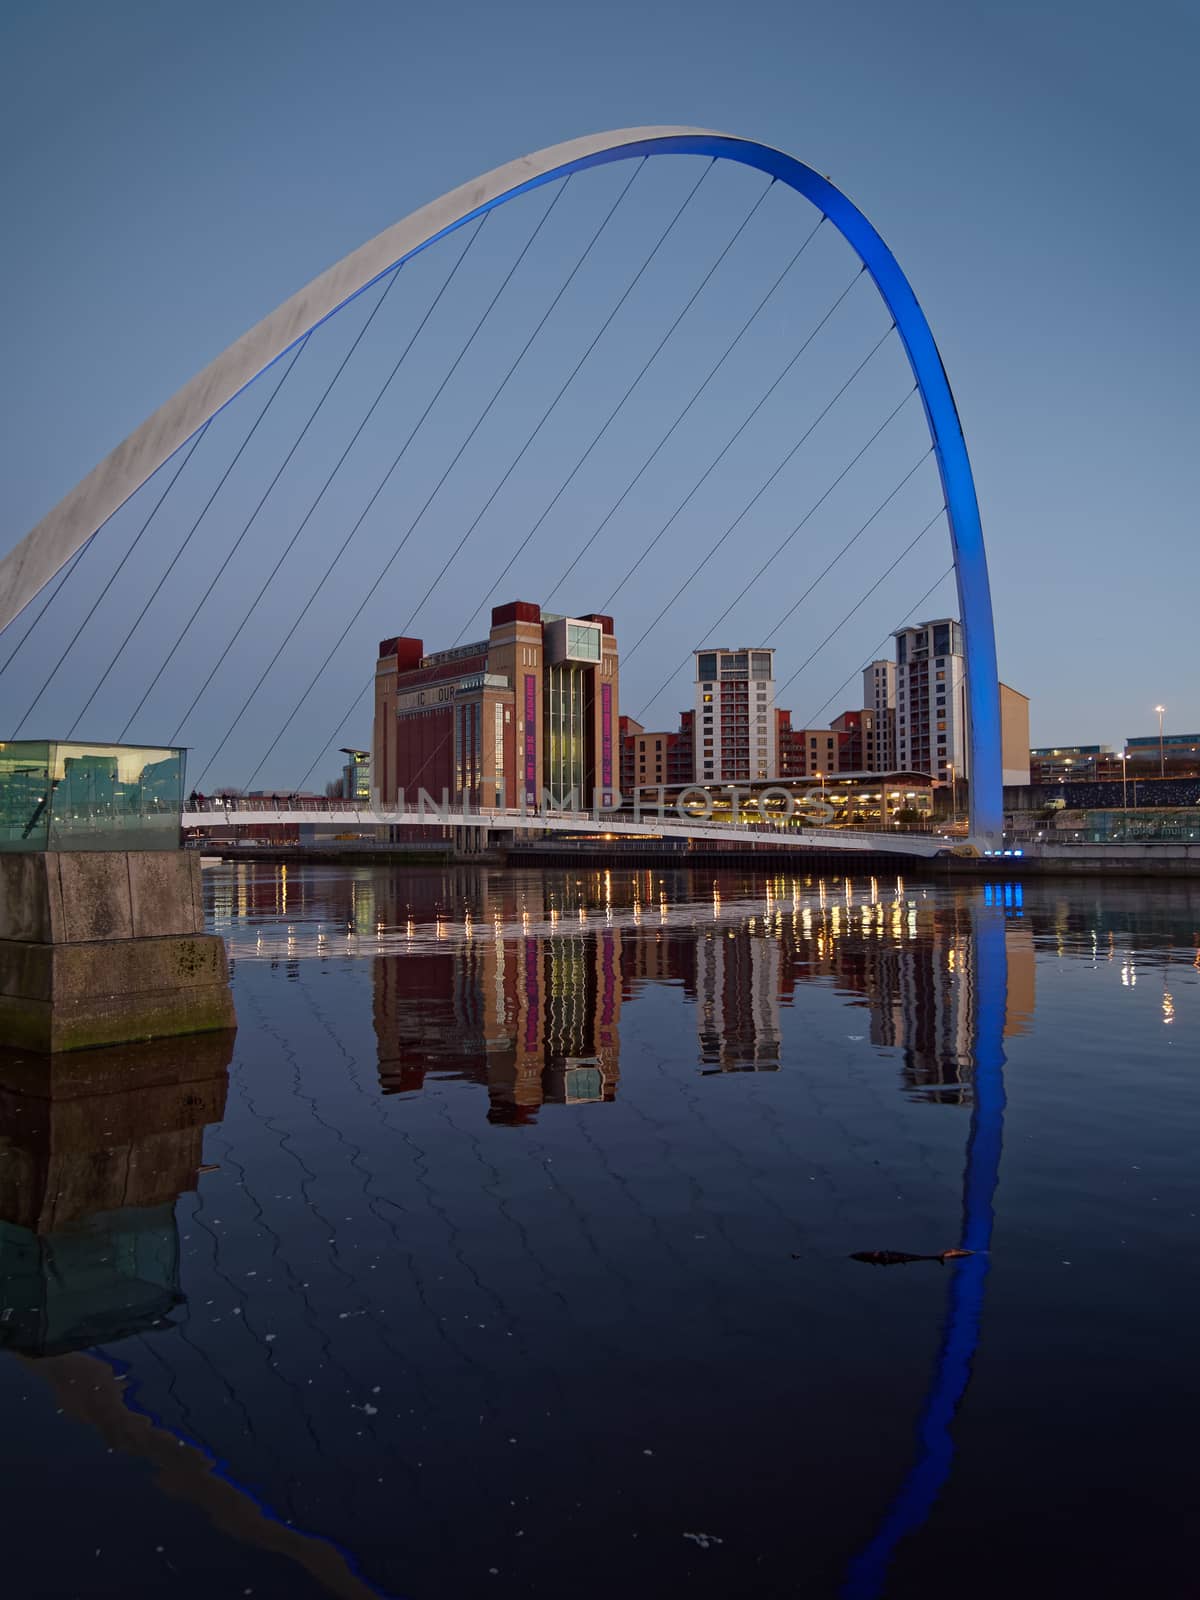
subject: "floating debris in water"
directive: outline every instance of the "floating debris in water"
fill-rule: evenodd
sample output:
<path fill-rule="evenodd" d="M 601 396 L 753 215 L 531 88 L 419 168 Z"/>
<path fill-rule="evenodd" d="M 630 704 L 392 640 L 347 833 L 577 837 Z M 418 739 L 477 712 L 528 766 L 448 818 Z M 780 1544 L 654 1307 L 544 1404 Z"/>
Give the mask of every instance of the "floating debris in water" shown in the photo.
<path fill-rule="evenodd" d="M 880 1250 L 857 1252 L 851 1254 L 850 1259 L 877 1266 L 905 1265 L 918 1262 L 932 1261 L 942 1264 L 947 1260 L 972 1256 L 975 1252 L 961 1248 L 950 1248 L 940 1253 L 934 1254 L 913 1254 L 905 1252 L 888 1250 Z"/>

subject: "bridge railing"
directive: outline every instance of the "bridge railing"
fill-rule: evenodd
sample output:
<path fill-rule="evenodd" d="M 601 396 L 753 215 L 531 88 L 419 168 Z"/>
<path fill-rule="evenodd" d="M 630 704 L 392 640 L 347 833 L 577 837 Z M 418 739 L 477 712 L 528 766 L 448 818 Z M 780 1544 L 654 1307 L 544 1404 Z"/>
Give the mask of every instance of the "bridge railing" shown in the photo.
<path fill-rule="evenodd" d="M 887 840 L 916 836 L 935 837 L 929 829 L 868 830 L 859 826 L 829 827 L 794 818 L 785 823 L 759 818 L 716 818 L 679 812 L 671 816 L 646 807 L 638 813 L 588 809 L 463 806 L 444 811 L 414 805 L 385 810 L 345 799 L 281 794 L 264 796 L 189 796 L 185 815 L 211 815 L 216 822 L 234 823 L 247 813 L 279 816 L 282 812 L 327 819 L 329 823 L 352 823 L 359 826 L 463 826 L 465 819 L 477 825 L 489 824 L 501 828 L 516 821 L 534 829 L 542 820 L 548 824 L 571 822 L 605 833 L 622 833 L 631 828 L 660 830 L 666 834 L 726 833 L 730 831 L 777 838 L 825 838 L 845 841 L 848 834 L 859 838 Z"/>

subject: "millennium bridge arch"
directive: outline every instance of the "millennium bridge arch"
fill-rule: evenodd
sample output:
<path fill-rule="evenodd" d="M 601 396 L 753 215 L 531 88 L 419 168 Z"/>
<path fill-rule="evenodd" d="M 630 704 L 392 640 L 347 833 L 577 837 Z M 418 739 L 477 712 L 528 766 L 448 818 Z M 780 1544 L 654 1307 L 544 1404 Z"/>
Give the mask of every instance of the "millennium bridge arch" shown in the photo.
<path fill-rule="evenodd" d="M 404 262 L 485 213 L 544 184 L 593 167 L 653 155 L 699 155 L 749 166 L 794 189 L 823 213 L 856 252 L 895 322 L 919 390 L 945 496 L 966 657 L 969 735 L 971 831 L 977 838 L 996 840 L 1002 831 L 1002 776 L 998 678 L 988 570 L 975 486 L 957 408 L 932 332 L 907 278 L 871 222 L 832 182 L 790 155 L 751 140 L 697 128 L 649 127 L 613 131 L 574 139 L 506 164 L 420 208 L 346 256 L 246 333 L 154 413 L 69 493 L 0 563 L 0 631 L 7 626 L 139 487 L 250 383 L 338 310 Z"/>

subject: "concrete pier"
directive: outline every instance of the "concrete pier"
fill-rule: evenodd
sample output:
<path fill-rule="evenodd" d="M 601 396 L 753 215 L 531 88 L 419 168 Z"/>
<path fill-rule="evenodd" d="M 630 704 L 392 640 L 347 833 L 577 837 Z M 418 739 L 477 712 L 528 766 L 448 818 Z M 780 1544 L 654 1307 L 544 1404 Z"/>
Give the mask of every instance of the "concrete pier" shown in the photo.
<path fill-rule="evenodd" d="M 0 854 L 0 1043 L 29 1050 L 54 1052 L 236 1028 L 223 940 L 204 932 L 198 856 L 186 851 L 54 851 Z"/>

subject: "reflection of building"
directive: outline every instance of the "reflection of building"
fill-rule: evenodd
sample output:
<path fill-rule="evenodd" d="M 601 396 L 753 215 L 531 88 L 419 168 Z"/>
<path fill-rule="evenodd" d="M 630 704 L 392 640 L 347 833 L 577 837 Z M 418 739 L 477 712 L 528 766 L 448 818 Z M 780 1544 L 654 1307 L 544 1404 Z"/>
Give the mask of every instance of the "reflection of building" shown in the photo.
<path fill-rule="evenodd" d="M 201 1163 L 204 1126 L 222 1117 L 233 1034 L 212 1034 L 49 1057 L 0 1055 L 0 1298 L 10 1310 L 0 1325 L 0 1345 L 34 1355 L 55 1354 L 159 1327 L 182 1300 L 179 1284 L 179 1243 L 173 1206 L 181 1193 L 194 1188 Z"/>
<path fill-rule="evenodd" d="M 494 608 L 489 638 L 428 655 L 420 639 L 399 637 L 381 641 L 376 671 L 372 782 L 381 805 L 394 806 L 403 792 L 413 801 L 421 788 L 437 797 L 442 791 L 483 805 L 537 804 L 544 788 L 561 804 L 572 790 L 589 806 L 595 789 L 611 796 L 618 782 L 618 657 L 611 618 L 595 614 L 573 619 L 544 614 L 536 604 L 519 601 Z"/>
<path fill-rule="evenodd" d="M 781 971 L 781 947 L 773 937 L 741 928 L 715 932 L 697 943 L 698 1027 L 702 1062 L 723 1070 L 777 1070 L 780 1064 L 781 1033 L 779 1007 Z"/>
<path fill-rule="evenodd" d="M 541 1105 L 614 1100 L 618 1081 L 621 935 L 615 928 L 599 927 L 595 931 L 514 933 L 514 906 L 484 907 L 469 939 L 438 949 L 427 946 L 377 960 L 374 966 L 374 1019 L 379 1052 L 379 1074 L 385 1093 L 419 1090 L 428 1074 L 463 1077 L 488 1086 L 491 1122 L 502 1123 L 533 1122 Z M 503 934 L 491 920 L 493 911 L 507 925 Z"/>

